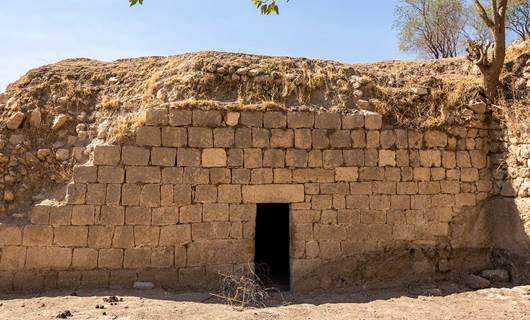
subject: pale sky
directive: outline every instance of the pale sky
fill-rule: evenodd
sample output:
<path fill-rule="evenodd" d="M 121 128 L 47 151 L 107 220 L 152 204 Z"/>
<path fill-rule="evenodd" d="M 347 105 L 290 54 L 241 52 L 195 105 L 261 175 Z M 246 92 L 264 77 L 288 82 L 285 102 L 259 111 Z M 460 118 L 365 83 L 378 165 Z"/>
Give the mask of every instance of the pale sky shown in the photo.
<path fill-rule="evenodd" d="M 392 28 L 394 8 L 398 0 L 353 1 L 349 0 L 291 0 L 288 4 L 281 0 L 281 16 L 261 16 L 248 0 L 146 0 L 142 7 L 129 8 L 127 0 L 18 0 L 3 2 L 0 13 L 0 92 L 4 90 L 7 84 L 16 80 L 31 68 L 68 58 L 81 57 L 105 60 L 152 55 L 167 55 L 206 50 L 214 50 L 273 55 L 298 56 L 336 60 L 349 63 L 407 58 L 398 49 L 396 33 Z"/>

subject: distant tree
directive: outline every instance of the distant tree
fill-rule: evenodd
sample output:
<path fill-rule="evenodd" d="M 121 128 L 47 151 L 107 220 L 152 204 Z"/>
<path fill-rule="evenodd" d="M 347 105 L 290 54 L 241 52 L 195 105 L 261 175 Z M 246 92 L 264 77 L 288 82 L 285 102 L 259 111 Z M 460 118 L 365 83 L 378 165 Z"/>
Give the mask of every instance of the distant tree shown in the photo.
<path fill-rule="evenodd" d="M 530 0 L 511 0 L 509 4 L 506 20 L 507 28 L 511 31 L 515 33 L 521 40 L 525 40 L 530 39 Z"/>
<path fill-rule="evenodd" d="M 261 14 L 265 15 L 269 15 L 273 13 L 277 14 L 278 16 L 279 12 L 279 7 L 276 2 L 276 0 L 251 0 L 254 5 L 261 11 Z M 133 6 L 138 4 L 142 5 L 144 1 L 145 0 L 129 0 L 130 6 Z M 287 2 L 290 0 L 286 0 Z"/>
<path fill-rule="evenodd" d="M 477 13 L 490 32 L 493 42 L 489 41 L 484 42 L 480 40 L 469 41 L 467 50 L 468 54 L 468 59 L 477 65 L 481 72 L 483 77 L 483 85 L 487 96 L 493 100 L 498 96 L 498 92 L 499 80 L 504 64 L 506 52 L 506 20 L 508 5 L 508 0 L 491 0 L 489 4 L 490 9 L 486 10 L 484 5 L 478 0 L 472 0 Z"/>
<path fill-rule="evenodd" d="M 396 19 L 395 26 L 399 30 L 400 50 L 407 52 L 415 52 L 421 55 L 436 59 L 441 58 L 455 57 L 464 49 L 465 45 L 463 30 L 466 22 L 466 14 L 465 7 L 461 0 L 401 0 L 395 10 Z"/>

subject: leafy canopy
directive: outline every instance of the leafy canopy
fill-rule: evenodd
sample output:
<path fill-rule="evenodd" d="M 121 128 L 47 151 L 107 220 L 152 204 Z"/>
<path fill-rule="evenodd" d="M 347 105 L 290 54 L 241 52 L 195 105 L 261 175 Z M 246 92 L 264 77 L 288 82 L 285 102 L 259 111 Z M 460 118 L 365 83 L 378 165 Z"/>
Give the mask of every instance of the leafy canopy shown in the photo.
<path fill-rule="evenodd" d="M 269 15 L 273 13 L 277 14 L 278 15 L 280 11 L 279 12 L 279 7 L 276 2 L 276 0 L 251 0 L 252 2 L 261 13 L 263 15 Z M 144 1 L 145 0 L 129 0 L 130 6 L 133 6 L 138 4 L 142 5 Z M 289 0 L 287 0 L 288 3 Z"/>

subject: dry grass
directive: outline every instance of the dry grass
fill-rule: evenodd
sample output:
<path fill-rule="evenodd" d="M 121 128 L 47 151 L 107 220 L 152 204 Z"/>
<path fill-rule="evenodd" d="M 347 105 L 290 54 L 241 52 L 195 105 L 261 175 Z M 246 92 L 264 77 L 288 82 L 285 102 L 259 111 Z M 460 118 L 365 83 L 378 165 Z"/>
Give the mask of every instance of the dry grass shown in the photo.
<path fill-rule="evenodd" d="M 252 266 L 249 265 L 243 273 L 231 274 L 220 274 L 220 286 L 218 294 L 211 294 L 221 299 L 231 306 L 239 308 L 246 308 L 250 307 L 261 308 L 267 307 L 272 305 L 272 298 L 271 293 L 275 292 L 279 293 L 278 289 L 266 287 L 264 279 L 262 279 L 257 275 Z M 280 293 L 281 304 L 285 304 L 285 302 L 282 295 Z M 258 267 L 265 268 L 265 266 L 256 266 Z"/>
<path fill-rule="evenodd" d="M 139 110 L 139 112 L 132 114 L 121 115 L 111 122 L 110 126 L 109 126 L 106 140 L 110 143 L 115 143 L 122 142 L 131 137 L 135 134 L 135 130 L 145 124 L 145 112 Z"/>
<path fill-rule="evenodd" d="M 120 101 L 116 98 L 115 97 L 111 97 L 104 95 L 106 96 L 103 96 L 99 105 L 102 108 L 108 110 L 115 110 L 119 109 L 121 105 Z"/>

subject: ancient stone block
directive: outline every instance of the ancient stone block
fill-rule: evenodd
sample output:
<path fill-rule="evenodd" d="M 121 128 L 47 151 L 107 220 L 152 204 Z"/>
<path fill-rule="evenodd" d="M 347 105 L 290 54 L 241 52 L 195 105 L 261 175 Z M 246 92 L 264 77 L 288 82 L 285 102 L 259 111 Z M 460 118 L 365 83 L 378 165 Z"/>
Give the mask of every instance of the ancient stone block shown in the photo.
<path fill-rule="evenodd" d="M 227 163 L 227 157 L 225 149 L 217 148 L 215 149 L 204 149 L 202 152 L 202 166 L 205 167 L 225 167 Z"/>
<path fill-rule="evenodd" d="M 110 248 L 114 234 L 114 226 L 89 226 L 88 242 L 88 246 L 92 248 Z"/>
<path fill-rule="evenodd" d="M 73 251 L 72 263 L 72 267 L 75 269 L 88 270 L 96 268 L 98 265 L 98 251 L 94 249 L 90 248 L 75 248 Z"/>
<path fill-rule="evenodd" d="M 88 184 L 87 186 L 86 199 L 86 203 L 89 204 L 94 204 L 94 205 L 98 204 L 100 205 L 105 204 L 105 200 L 107 187 L 106 184 Z"/>
<path fill-rule="evenodd" d="M 149 167 L 138 166 L 134 167 L 126 167 L 126 179 L 127 183 L 160 183 L 161 176 L 161 172 L 160 168 L 148 166 Z"/>
<path fill-rule="evenodd" d="M 186 205 L 191 203 L 191 185 L 187 184 L 179 184 L 174 186 L 174 201 L 175 205 Z"/>
<path fill-rule="evenodd" d="M 179 148 L 177 152 L 177 165 L 179 166 L 190 167 L 199 167 L 201 163 L 201 151 L 198 149 L 183 148 Z"/>
<path fill-rule="evenodd" d="M 454 168 L 456 167 L 456 153 L 453 151 L 442 151 L 442 166 L 447 169 Z"/>
<path fill-rule="evenodd" d="M 294 129 L 295 139 L 295 148 L 300 149 L 310 149 L 312 144 L 311 131 L 310 129 L 296 129 L 295 131 Z"/>
<path fill-rule="evenodd" d="M 314 113 L 310 112 L 288 112 L 287 115 L 287 123 L 289 128 L 312 128 L 314 124 Z"/>
<path fill-rule="evenodd" d="M 95 207 L 92 205 L 77 205 L 72 207 L 71 214 L 71 225 L 83 226 L 94 225 L 95 221 Z"/>
<path fill-rule="evenodd" d="M 315 114 L 315 128 L 320 129 L 340 129 L 341 127 L 341 118 L 340 114 L 336 113 L 331 113 L 325 112 L 327 113 L 319 113 Z"/>
<path fill-rule="evenodd" d="M 107 226 L 112 225 L 123 225 L 125 218 L 124 207 L 116 206 L 102 206 L 100 211 L 96 218 L 96 224 Z"/>
<path fill-rule="evenodd" d="M 115 228 L 114 232 L 114 236 L 112 240 L 112 247 L 115 248 L 133 248 L 134 246 L 134 234 L 133 230 L 134 230 L 132 226 L 119 226 Z"/>
<path fill-rule="evenodd" d="M 33 269 L 46 269 L 59 270 L 68 268 L 71 264 L 72 258 L 72 249 L 68 248 L 50 247 L 29 247 L 27 250 L 27 254 L 26 269 L 32 270 Z"/>
<path fill-rule="evenodd" d="M 67 247 L 80 247 L 87 246 L 88 231 L 88 227 L 84 226 L 59 226 L 54 228 L 54 237 L 53 244 L 60 246 Z"/>
<path fill-rule="evenodd" d="M 156 207 L 160 206 L 160 185 L 158 184 L 147 184 L 142 187 L 142 190 L 140 196 L 140 205 L 146 207 Z"/>
<path fill-rule="evenodd" d="M 241 112 L 241 116 L 240 121 L 242 125 L 249 127 L 261 127 L 263 123 L 263 113 L 261 112 Z"/>
<path fill-rule="evenodd" d="M 207 127 L 214 128 L 220 126 L 223 119 L 222 115 L 220 111 L 212 110 L 192 110 L 193 116 L 193 126 L 202 127 Z"/>
<path fill-rule="evenodd" d="M 318 149 L 325 149 L 329 147 L 329 140 L 327 130 L 321 129 L 314 129 L 316 130 L 312 130 L 312 140 L 313 148 Z"/>
<path fill-rule="evenodd" d="M 384 168 L 374 167 L 364 167 L 359 169 L 359 181 L 380 181 L 384 180 L 384 172 L 385 174 Z"/>
<path fill-rule="evenodd" d="M 374 113 L 369 113 L 365 115 L 365 128 L 369 130 L 376 130 L 381 129 L 382 125 L 382 117 L 380 114 Z"/>
<path fill-rule="evenodd" d="M 363 128 L 364 126 L 364 116 L 360 114 L 352 114 L 350 115 L 343 115 L 342 118 L 342 129 L 354 129 Z"/>
<path fill-rule="evenodd" d="M 192 118 L 192 111 L 188 110 L 169 109 L 169 124 L 172 126 L 187 126 L 191 124 Z"/>
<path fill-rule="evenodd" d="M 32 224 L 43 225 L 48 225 L 49 223 L 50 210 L 50 206 L 38 205 L 36 205 L 31 208 L 31 215 L 30 219 Z"/>
<path fill-rule="evenodd" d="M 4 246 L 9 245 L 20 245 L 22 242 L 22 229 L 20 226 L 7 224 L 0 224 L 0 245 Z M 48 231 L 48 228 L 44 229 Z M 41 230 L 37 228 L 36 230 Z M 28 233 L 32 233 L 34 232 L 30 232 Z M 30 243 L 32 242 L 31 240 Z"/>
<path fill-rule="evenodd" d="M 125 213 L 125 224 L 128 225 L 150 225 L 151 223 L 151 212 L 149 208 L 141 207 L 127 207 Z M 178 221 L 178 217 L 176 220 Z"/>
<path fill-rule="evenodd" d="M 156 247 L 159 241 L 160 227 L 156 226 L 134 226 L 134 241 L 136 247 Z"/>
<path fill-rule="evenodd" d="M 53 236 L 53 228 L 49 226 L 33 225 L 28 225 L 24 227 L 23 232 L 22 244 L 25 246 L 32 246 L 36 247 L 47 246 L 52 244 Z M 4 229 L 3 233 L 10 234 L 17 236 L 19 232 L 14 230 L 10 231 L 9 228 L 2 228 Z M 8 243 L 11 244 L 17 244 L 15 243 Z"/>
<path fill-rule="evenodd" d="M 124 205 L 138 205 L 139 203 L 141 190 L 141 186 L 136 184 L 125 184 L 123 185 L 122 186 L 122 195 L 121 197 L 123 206 Z"/>
<path fill-rule="evenodd" d="M 183 175 L 183 183 L 186 184 L 190 184 L 194 185 L 199 184 L 208 184 L 209 182 L 209 169 L 198 167 L 186 167 L 188 168 L 184 168 Z"/>
<path fill-rule="evenodd" d="M 96 182 L 98 176 L 97 175 L 97 171 L 98 167 L 96 166 L 82 166 L 76 165 L 73 169 L 73 178 L 74 182 L 79 183 L 92 183 Z"/>
<path fill-rule="evenodd" d="M 389 149 L 395 147 L 396 141 L 396 136 L 394 130 L 382 130 L 380 134 L 380 141 L 381 147 L 385 149 Z"/>
<path fill-rule="evenodd" d="M 71 222 L 71 206 L 60 206 L 58 207 L 54 207 L 50 208 L 50 225 L 54 226 L 59 225 L 69 225 Z"/>
<path fill-rule="evenodd" d="M 123 168 L 112 166 L 100 166 L 98 169 L 98 174 L 97 181 L 100 183 L 123 183 L 125 174 L 125 170 Z"/>
<path fill-rule="evenodd" d="M 271 132 L 271 138 L 270 140 L 271 148 L 290 148 L 294 146 L 294 135 L 292 130 L 290 129 L 272 129 Z"/>
<path fill-rule="evenodd" d="M 251 184 L 269 184 L 273 182 L 273 170 L 270 168 L 260 168 L 256 169 L 251 170 Z"/>
<path fill-rule="evenodd" d="M 187 128 L 181 128 L 163 127 L 161 131 L 161 136 L 162 146 L 169 147 L 186 147 L 188 138 L 187 132 Z"/>
<path fill-rule="evenodd" d="M 69 183 L 67 187 L 67 191 L 66 200 L 68 204 L 84 204 L 85 202 L 86 190 L 86 184 L 73 183 Z"/>
<path fill-rule="evenodd" d="M 121 147 L 113 145 L 97 145 L 94 150 L 94 165 L 108 165 L 113 166 L 119 164 L 121 156 Z"/>
<path fill-rule="evenodd" d="M 248 148 L 252 147 L 252 136 L 251 129 L 249 128 L 237 128 L 235 134 L 235 146 L 239 148 Z"/>
<path fill-rule="evenodd" d="M 186 223 L 201 222 L 202 220 L 202 205 L 192 205 L 188 206 L 184 206 L 180 208 L 179 213 L 179 222 L 182 223 Z"/>
<path fill-rule="evenodd" d="M 152 224 L 159 226 L 176 224 L 179 219 L 179 212 L 178 208 L 174 207 L 163 207 L 159 208 L 154 208 L 152 212 Z M 145 222 L 141 224 L 150 224 Z"/>
<path fill-rule="evenodd" d="M 440 167 L 441 165 L 441 152 L 438 150 L 420 150 L 419 153 L 420 165 L 423 167 Z"/>
<path fill-rule="evenodd" d="M 195 127 L 189 127 L 188 130 L 188 144 L 190 147 L 205 148 L 209 148 L 213 147 L 213 133 L 212 129 L 207 128 Z"/>
<path fill-rule="evenodd" d="M 104 269 L 121 269 L 123 266 L 123 257 L 124 253 L 122 249 L 99 249 L 98 263 L 98 267 Z"/>
<path fill-rule="evenodd" d="M 429 148 L 438 147 L 444 147 L 447 145 L 448 139 L 447 135 L 443 132 L 434 130 L 430 130 L 425 133 L 424 137 L 426 146 Z"/>
<path fill-rule="evenodd" d="M 300 202 L 304 201 L 304 185 L 284 185 L 278 184 L 276 185 L 254 185 L 242 186 L 243 202 L 246 203 L 283 203 Z"/>
<path fill-rule="evenodd" d="M 239 122 L 240 117 L 240 113 L 238 112 L 227 112 L 226 115 L 226 124 L 229 126 L 237 126 Z"/>
<path fill-rule="evenodd" d="M 151 152 L 151 164 L 156 166 L 160 166 L 171 167 L 175 165 L 176 160 L 176 156 L 177 150 L 174 148 L 162 148 L 154 147 Z"/>
<path fill-rule="evenodd" d="M 389 150 L 379 150 L 379 166 L 383 167 L 386 166 L 396 166 L 396 155 L 395 151 Z"/>
<path fill-rule="evenodd" d="M 184 225 L 170 225 L 161 227 L 160 238 L 160 246 L 177 246 L 184 245 L 191 242 L 191 224 L 186 224 Z"/>
<path fill-rule="evenodd" d="M 376 181 L 372 183 L 372 190 L 373 194 L 396 194 L 396 188 L 397 184 L 394 182 L 380 181 Z"/>
<path fill-rule="evenodd" d="M 326 168 L 333 168 L 342 166 L 344 164 L 342 152 L 341 150 L 325 150 L 323 153 L 323 167 Z"/>
<path fill-rule="evenodd" d="M 159 127 L 154 127 L 144 126 L 146 127 L 141 127 L 137 129 L 136 136 L 136 144 L 140 146 L 160 146 L 161 144 L 161 131 Z"/>
<path fill-rule="evenodd" d="M 149 126 L 153 126 L 166 125 L 168 124 L 168 112 L 167 108 L 151 108 L 146 111 L 146 119 L 145 124 Z"/>
<path fill-rule="evenodd" d="M 200 185 L 196 187 L 194 196 L 194 200 L 195 202 L 204 203 L 212 203 L 217 201 L 217 187 L 213 185 Z"/>
<path fill-rule="evenodd" d="M 177 167 L 170 167 L 168 168 L 163 168 L 161 174 L 162 174 L 161 181 L 162 183 L 167 184 L 181 184 L 183 181 L 183 168 Z"/>
<path fill-rule="evenodd" d="M 158 248 L 153 248 L 151 258 L 151 267 L 158 268 L 168 268 L 172 266 L 174 261 L 174 248 L 172 247 L 156 247 Z"/>
<path fill-rule="evenodd" d="M 263 124 L 265 128 L 285 128 L 286 126 L 286 114 L 282 112 L 265 112 L 264 115 L 263 120 Z"/>
<path fill-rule="evenodd" d="M 0 258 L 0 270 L 22 270 L 24 267 L 26 259 L 26 248 L 17 246 L 2 247 L 2 254 Z"/>
<path fill-rule="evenodd" d="M 217 128 L 213 130 L 214 138 L 214 147 L 219 148 L 229 148 L 234 146 L 235 142 L 235 130 L 232 128 Z"/>
<path fill-rule="evenodd" d="M 124 268 L 132 269 L 137 268 L 145 268 L 150 266 L 151 253 L 151 249 L 147 248 L 135 248 L 133 249 L 126 249 L 124 255 L 124 263 L 123 261 Z"/>

